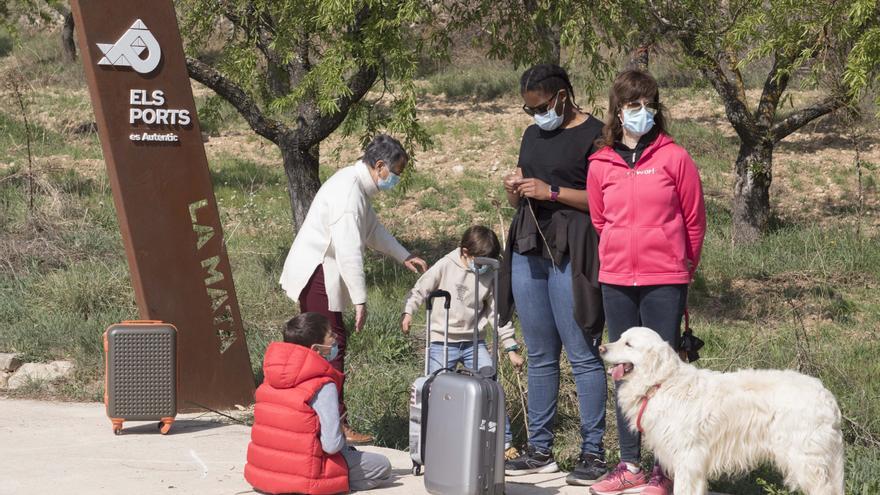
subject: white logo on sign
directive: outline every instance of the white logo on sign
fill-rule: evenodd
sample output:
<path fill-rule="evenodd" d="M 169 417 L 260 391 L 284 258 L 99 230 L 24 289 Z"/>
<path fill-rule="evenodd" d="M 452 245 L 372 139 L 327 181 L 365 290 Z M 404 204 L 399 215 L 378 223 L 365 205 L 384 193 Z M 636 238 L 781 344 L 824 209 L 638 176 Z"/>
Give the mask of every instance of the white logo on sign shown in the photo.
<path fill-rule="evenodd" d="M 161 51 L 158 41 L 139 18 L 114 44 L 96 43 L 104 55 L 97 64 L 102 65 L 109 65 L 117 67 L 129 67 L 141 74 L 146 74 L 155 70 L 160 61 Z M 142 59 L 145 49 L 148 57 Z"/>

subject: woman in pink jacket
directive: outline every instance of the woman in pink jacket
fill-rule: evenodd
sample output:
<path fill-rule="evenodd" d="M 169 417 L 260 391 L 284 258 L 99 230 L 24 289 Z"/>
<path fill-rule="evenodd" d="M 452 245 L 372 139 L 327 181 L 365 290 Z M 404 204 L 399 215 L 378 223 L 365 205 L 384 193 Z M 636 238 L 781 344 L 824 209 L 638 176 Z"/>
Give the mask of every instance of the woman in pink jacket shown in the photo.
<path fill-rule="evenodd" d="M 680 323 L 686 303 L 688 284 L 699 263 L 706 223 L 704 203 L 699 173 L 689 154 L 668 135 L 656 81 L 646 72 L 631 70 L 617 76 L 610 91 L 608 117 L 596 147 L 600 149 L 589 158 L 587 186 L 591 219 L 599 236 L 599 275 L 610 341 L 616 341 L 624 331 L 633 326 L 645 326 L 654 330 L 674 348 L 678 347 Z M 643 495 L 664 495 L 672 493 L 672 482 L 664 477 L 661 469 L 656 465 L 650 478 L 640 469 L 640 437 L 629 430 L 618 406 L 617 419 L 622 462 L 602 481 L 592 486 L 591 492 L 596 495 L 614 495 L 633 492 L 641 487 Z M 627 370 L 622 367 L 613 371 L 612 377 L 618 381 Z"/>

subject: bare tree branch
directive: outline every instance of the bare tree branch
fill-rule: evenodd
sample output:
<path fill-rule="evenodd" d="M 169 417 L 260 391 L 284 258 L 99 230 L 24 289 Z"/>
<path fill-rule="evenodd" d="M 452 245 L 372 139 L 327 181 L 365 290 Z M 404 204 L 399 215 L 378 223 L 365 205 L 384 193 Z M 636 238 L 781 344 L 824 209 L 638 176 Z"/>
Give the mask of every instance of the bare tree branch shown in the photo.
<path fill-rule="evenodd" d="M 736 53 L 732 47 L 726 50 L 727 61 L 729 68 L 735 79 L 735 87 L 739 99 L 748 107 L 748 103 L 745 84 L 742 74 L 738 67 L 739 61 Z"/>
<path fill-rule="evenodd" d="M 224 76 L 214 68 L 192 57 L 187 57 L 186 61 L 190 77 L 203 84 L 225 99 L 236 108 L 256 133 L 277 144 L 283 136 L 292 132 L 289 128 L 280 122 L 266 117 L 263 112 L 254 101 L 242 88 Z"/>
<path fill-rule="evenodd" d="M 782 95 L 786 89 L 791 76 L 786 72 L 780 74 L 780 57 L 778 53 L 774 54 L 773 63 L 765 81 L 762 93 L 756 113 L 755 117 L 759 124 L 763 127 L 769 128 L 773 123 L 778 104 Z"/>
<path fill-rule="evenodd" d="M 367 92 L 374 84 L 378 76 L 378 70 L 374 67 L 362 66 L 354 76 L 348 81 L 347 85 L 351 93 L 350 95 L 339 99 L 337 102 L 339 110 L 332 115 L 319 119 L 314 127 L 307 133 L 305 137 L 307 141 L 320 142 L 337 128 L 345 118 L 351 106 L 362 99 Z"/>
<path fill-rule="evenodd" d="M 284 61 L 272 47 L 275 37 L 275 26 L 274 21 L 266 11 L 257 12 L 253 5 L 248 5 L 243 13 L 228 1 L 221 2 L 223 14 L 234 26 L 242 31 L 247 38 L 253 42 L 266 61 L 268 70 L 267 75 L 269 90 L 273 97 L 279 97 L 291 92 L 291 78 L 289 68 Z"/>
<path fill-rule="evenodd" d="M 663 15 L 655 0 L 648 0 L 649 11 L 660 25 L 664 33 L 675 37 L 680 41 L 685 52 L 689 55 L 702 61 L 700 65 L 700 71 L 711 83 L 723 100 L 728 119 L 741 139 L 747 142 L 752 142 L 756 140 L 758 135 L 754 120 L 748 108 L 745 96 L 744 87 L 738 87 L 731 82 L 722 65 L 722 59 L 730 56 L 717 49 L 715 54 L 707 52 L 699 43 L 695 35 L 696 31 L 693 27 L 699 20 L 692 17 L 681 22 L 677 22 Z"/>
<path fill-rule="evenodd" d="M 832 96 L 812 106 L 800 110 L 792 114 L 775 124 L 770 130 L 771 139 L 775 143 L 780 141 L 789 135 L 815 119 L 830 113 L 838 109 L 843 107 L 845 103 L 844 99 Z"/>
<path fill-rule="evenodd" d="M 754 121 L 745 101 L 741 97 L 740 91 L 730 82 L 717 57 L 707 53 L 701 48 L 697 46 L 697 41 L 689 34 L 679 39 L 688 54 L 703 61 L 700 70 L 711 83 L 723 100 L 727 117 L 741 139 L 745 142 L 755 142 L 759 133 Z"/>

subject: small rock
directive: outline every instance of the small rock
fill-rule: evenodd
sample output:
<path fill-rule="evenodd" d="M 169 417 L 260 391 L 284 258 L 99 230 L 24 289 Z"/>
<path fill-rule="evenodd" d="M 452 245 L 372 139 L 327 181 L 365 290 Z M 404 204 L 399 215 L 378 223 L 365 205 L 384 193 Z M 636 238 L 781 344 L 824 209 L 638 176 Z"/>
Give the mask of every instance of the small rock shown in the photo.
<path fill-rule="evenodd" d="M 452 167 L 452 171 L 456 174 L 461 175 L 464 173 L 464 166 L 462 165 L 454 165 L 456 166 Z"/>
<path fill-rule="evenodd" d="M 26 385 L 30 382 L 42 382 L 55 380 L 69 375 L 73 368 L 73 363 L 66 361 L 54 361 L 50 363 L 24 363 L 8 380 L 7 389 L 14 390 Z"/>
<path fill-rule="evenodd" d="M 9 379 L 12 374 L 11 372 L 1 371 L 0 372 L 0 389 L 5 389 L 7 385 Z"/>
<path fill-rule="evenodd" d="M 7 371 L 14 372 L 23 364 L 17 354 L 7 353 L 0 353 L 0 371 Z"/>

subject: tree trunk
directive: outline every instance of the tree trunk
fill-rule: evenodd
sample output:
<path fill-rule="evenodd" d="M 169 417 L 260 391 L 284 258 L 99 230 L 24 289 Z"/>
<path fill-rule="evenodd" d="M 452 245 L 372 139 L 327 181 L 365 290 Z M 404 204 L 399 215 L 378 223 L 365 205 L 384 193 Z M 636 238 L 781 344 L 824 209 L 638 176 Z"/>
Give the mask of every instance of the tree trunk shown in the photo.
<path fill-rule="evenodd" d="M 648 73 L 649 69 L 650 51 L 653 45 L 652 41 L 646 38 L 643 38 L 635 49 L 631 53 L 630 59 L 625 67 L 628 70 L 639 70 Z"/>
<path fill-rule="evenodd" d="M 548 49 L 549 62 L 557 65 L 561 65 L 561 46 L 560 33 L 558 28 L 550 26 L 543 26 L 541 30 L 542 34 L 546 41 Z"/>
<path fill-rule="evenodd" d="M 61 39 L 62 39 L 62 44 L 64 56 L 64 60 L 67 62 L 74 62 L 77 56 L 76 47 L 74 39 L 74 19 L 72 13 L 67 13 L 64 17 L 64 21 Z"/>
<path fill-rule="evenodd" d="M 318 154 L 316 146 L 311 149 L 305 148 L 290 144 L 291 145 L 280 145 L 288 186 L 288 191 L 291 207 L 293 224 L 296 232 L 301 227 L 314 197 L 320 187 Z"/>
<path fill-rule="evenodd" d="M 739 155 L 736 162 L 736 181 L 734 191 L 732 214 L 732 239 L 734 244 L 741 245 L 757 241 L 768 228 L 770 217 L 769 191 L 772 179 L 772 162 L 773 144 L 768 142 L 755 143 L 743 143 L 740 147 Z"/>

